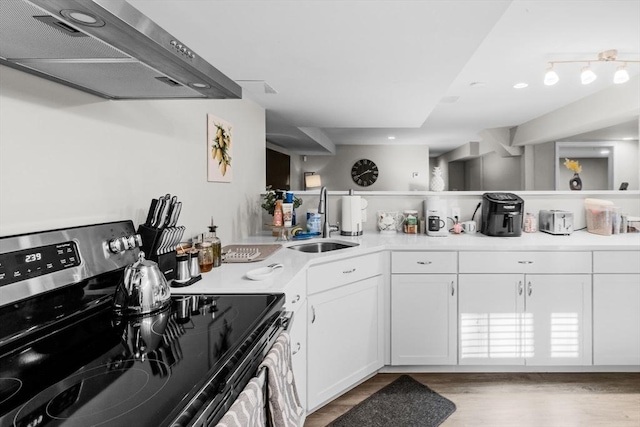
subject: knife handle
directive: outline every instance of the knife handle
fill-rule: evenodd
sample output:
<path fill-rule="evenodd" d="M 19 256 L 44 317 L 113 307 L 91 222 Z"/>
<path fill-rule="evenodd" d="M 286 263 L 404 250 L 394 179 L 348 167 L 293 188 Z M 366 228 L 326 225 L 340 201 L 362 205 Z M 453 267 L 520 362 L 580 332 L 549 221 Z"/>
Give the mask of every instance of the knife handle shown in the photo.
<path fill-rule="evenodd" d="M 162 195 L 158 200 L 155 211 L 153 219 L 151 225 L 152 227 L 157 228 L 160 226 L 159 222 L 160 218 L 165 202 L 164 198 Z"/>
<path fill-rule="evenodd" d="M 151 227 L 152 225 L 153 220 L 155 216 L 155 211 L 158 203 L 158 199 L 152 199 L 151 203 L 145 223 L 145 225 Z"/>
<path fill-rule="evenodd" d="M 173 196 L 171 199 L 166 215 L 163 226 L 167 227 L 171 226 L 171 222 L 173 214 L 175 210 L 175 208 L 177 200 L 177 196 Z"/>
<path fill-rule="evenodd" d="M 170 226 L 176 226 L 181 210 L 182 206 L 182 202 L 177 202 L 173 212 L 171 221 Z"/>

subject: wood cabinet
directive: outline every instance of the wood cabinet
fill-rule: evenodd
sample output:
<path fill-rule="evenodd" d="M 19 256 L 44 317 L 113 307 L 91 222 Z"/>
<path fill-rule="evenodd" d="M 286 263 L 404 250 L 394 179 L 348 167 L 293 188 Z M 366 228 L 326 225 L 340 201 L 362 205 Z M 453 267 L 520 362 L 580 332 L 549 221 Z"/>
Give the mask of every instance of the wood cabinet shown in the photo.
<path fill-rule="evenodd" d="M 593 359 L 594 365 L 640 365 L 640 251 L 595 251 L 594 256 L 593 299 Z"/>
<path fill-rule="evenodd" d="M 384 323 L 383 276 L 378 274 L 372 277 L 362 278 L 353 282 L 342 282 L 338 287 L 333 283 L 320 283 L 314 279 L 308 281 L 315 284 L 314 288 L 309 287 L 307 322 L 308 337 L 307 408 L 312 411 L 344 392 L 382 367 L 384 363 Z M 358 268 L 364 260 L 359 257 L 352 259 L 351 264 L 346 260 L 310 268 L 309 274 L 332 271 L 328 276 L 342 278 L 342 274 L 352 274 L 362 269 Z M 377 268 L 368 268 L 369 274 L 377 273 Z M 377 259 L 364 257 L 368 261 Z M 355 269 L 352 273 L 343 273 Z"/>
<path fill-rule="evenodd" d="M 398 251 L 392 253 L 391 301 L 391 365 L 455 365 L 457 361 L 457 274 L 457 252 L 404 252 Z M 450 273 L 448 274 L 431 274 L 433 273 Z"/>
<path fill-rule="evenodd" d="M 591 365 L 592 334 L 591 318 L 591 252 L 460 252 L 459 294 L 459 364 L 464 365 Z"/>

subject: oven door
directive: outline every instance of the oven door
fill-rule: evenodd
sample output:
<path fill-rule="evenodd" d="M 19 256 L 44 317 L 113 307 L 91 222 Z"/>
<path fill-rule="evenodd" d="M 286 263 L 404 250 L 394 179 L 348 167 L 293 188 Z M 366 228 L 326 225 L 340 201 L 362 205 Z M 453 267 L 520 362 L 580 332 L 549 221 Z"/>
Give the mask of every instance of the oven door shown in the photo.
<path fill-rule="evenodd" d="M 277 313 L 247 339 L 234 354 L 228 363 L 209 381 L 200 394 L 193 399 L 172 425 L 176 427 L 187 426 L 194 426 L 199 427 L 214 426 L 225 414 L 248 383 L 250 379 L 256 375 L 258 368 L 281 332 L 288 331 L 293 322 L 293 313 L 281 311 Z"/>

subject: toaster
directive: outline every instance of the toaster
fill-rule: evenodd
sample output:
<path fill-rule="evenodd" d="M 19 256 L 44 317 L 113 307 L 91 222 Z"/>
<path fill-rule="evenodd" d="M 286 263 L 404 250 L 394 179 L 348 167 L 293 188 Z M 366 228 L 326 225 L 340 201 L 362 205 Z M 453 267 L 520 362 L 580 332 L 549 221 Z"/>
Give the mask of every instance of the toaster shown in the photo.
<path fill-rule="evenodd" d="M 573 231 L 573 213 L 571 212 L 559 210 L 541 210 L 539 213 L 538 223 L 539 221 L 539 230 L 554 235 L 570 235 Z"/>

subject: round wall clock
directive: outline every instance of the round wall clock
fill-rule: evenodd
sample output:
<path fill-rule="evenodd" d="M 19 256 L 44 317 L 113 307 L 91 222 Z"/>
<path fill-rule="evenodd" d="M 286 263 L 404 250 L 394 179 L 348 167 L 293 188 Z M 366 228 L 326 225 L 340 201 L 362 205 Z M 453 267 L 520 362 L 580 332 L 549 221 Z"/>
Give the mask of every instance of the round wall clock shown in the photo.
<path fill-rule="evenodd" d="M 365 187 L 369 186 L 376 182 L 378 178 L 379 172 L 377 165 L 373 161 L 366 159 L 362 159 L 355 162 L 351 170 L 351 176 L 353 180 L 357 185 Z"/>

